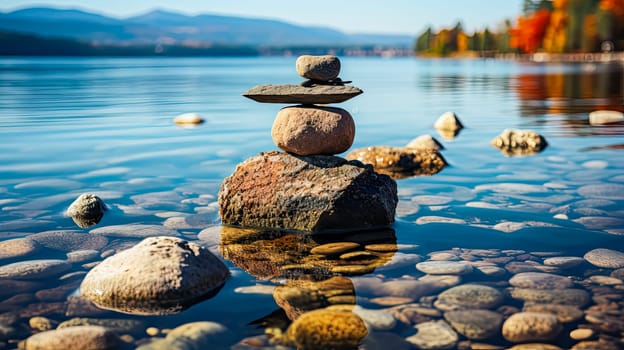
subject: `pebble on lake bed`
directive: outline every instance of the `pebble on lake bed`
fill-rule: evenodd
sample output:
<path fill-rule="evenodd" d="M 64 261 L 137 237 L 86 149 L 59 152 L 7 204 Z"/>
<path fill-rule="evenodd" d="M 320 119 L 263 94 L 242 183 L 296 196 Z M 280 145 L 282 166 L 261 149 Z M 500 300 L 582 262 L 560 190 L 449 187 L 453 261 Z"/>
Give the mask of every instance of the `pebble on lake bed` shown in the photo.
<path fill-rule="evenodd" d="M 502 133 L 491 141 L 491 144 L 495 147 L 501 150 L 501 152 L 507 156 L 532 155 L 540 152 L 548 145 L 544 137 L 532 131 L 524 130 L 515 130 L 505 129 Z"/>
<path fill-rule="evenodd" d="M 194 126 L 200 124 L 204 122 L 204 119 L 199 116 L 198 114 L 194 113 L 186 113 L 177 116 L 173 119 L 174 123 L 183 126 Z"/>
<path fill-rule="evenodd" d="M 27 350 L 54 349 L 91 350 L 99 350 L 114 349 L 118 347 L 121 342 L 117 335 L 111 331 L 103 327 L 97 326 L 78 326 L 42 332 L 31 336 L 19 344 L 21 349 Z"/>
<path fill-rule="evenodd" d="M 89 193 L 83 193 L 73 202 L 72 202 L 66 212 L 66 215 L 72 218 L 77 225 L 82 228 L 86 228 L 99 223 L 106 209 L 106 207 L 104 203 L 97 195 Z"/>
<path fill-rule="evenodd" d="M 364 322 L 361 318 L 352 312 L 321 309 L 305 313 L 298 318 L 288 327 L 285 342 L 301 350 L 322 349 L 355 349 L 366 336 L 368 331 Z"/>

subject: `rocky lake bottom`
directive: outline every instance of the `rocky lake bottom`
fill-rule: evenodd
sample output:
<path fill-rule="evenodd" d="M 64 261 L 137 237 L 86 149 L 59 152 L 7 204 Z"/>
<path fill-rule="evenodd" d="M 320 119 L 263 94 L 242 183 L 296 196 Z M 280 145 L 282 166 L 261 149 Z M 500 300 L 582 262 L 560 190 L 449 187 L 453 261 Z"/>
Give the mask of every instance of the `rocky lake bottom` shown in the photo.
<path fill-rule="evenodd" d="M 347 103 L 359 132 L 353 148 L 375 145 L 403 146 L 415 137 L 429 132 L 445 146 L 441 152 L 449 165 L 436 175 L 397 179 L 399 203 L 391 229 L 320 235 L 227 227 L 220 224 L 217 199 L 220 183 L 243 159 L 275 148 L 269 135 L 271 120 L 280 108 L 245 101 L 240 94 L 252 85 L 268 82 L 289 83 L 293 61 L 283 57 L 258 59 L 184 59 L 176 60 L 30 59 L 0 60 L 0 283 L 0 349 L 74 347 L 63 342 L 88 325 L 81 342 L 106 348 L 247 349 L 310 348 L 308 341 L 327 339 L 326 348 L 397 349 L 620 349 L 624 347 L 624 162 L 622 155 L 624 124 L 590 126 L 586 114 L 593 109 L 621 109 L 624 84 L 620 67 L 581 65 L 536 66 L 496 61 L 345 59 L 344 79 L 353 80 L 366 93 Z M 82 296 L 79 289 L 87 273 L 107 258 L 135 246 L 147 237 L 177 237 L 206 248 L 224 263 L 231 276 L 211 294 L 177 305 L 143 304 L 141 311 L 101 309 Z M 508 157 L 489 144 L 504 128 L 534 129 L 546 138 L 549 147 L 532 156 Z M 99 224 L 83 228 L 63 213 L 81 193 L 96 193 L 108 207 Z M 437 116 L 448 110 L 456 111 L 466 128 L 449 140 L 431 127 Z M 179 128 L 172 123 L 173 116 L 189 111 L 201 113 L 207 121 L 194 129 Z"/>

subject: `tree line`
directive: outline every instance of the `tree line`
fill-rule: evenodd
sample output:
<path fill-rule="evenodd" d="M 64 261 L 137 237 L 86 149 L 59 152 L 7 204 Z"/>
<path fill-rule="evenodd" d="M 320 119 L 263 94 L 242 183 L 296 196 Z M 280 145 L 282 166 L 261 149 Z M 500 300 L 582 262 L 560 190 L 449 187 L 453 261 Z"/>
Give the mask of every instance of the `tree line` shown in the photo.
<path fill-rule="evenodd" d="M 453 28 L 444 28 L 436 32 L 430 27 L 417 37 L 415 44 L 415 52 L 420 55 L 445 56 L 457 54 L 486 56 L 497 53 L 533 53 L 537 52 L 556 53 L 607 52 L 624 50 L 624 0 L 525 0 L 523 4 L 523 14 L 516 19 L 514 23 L 507 19 L 495 30 L 485 29 L 468 33 L 462 27 L 461 23 L 457 23 Z"/>

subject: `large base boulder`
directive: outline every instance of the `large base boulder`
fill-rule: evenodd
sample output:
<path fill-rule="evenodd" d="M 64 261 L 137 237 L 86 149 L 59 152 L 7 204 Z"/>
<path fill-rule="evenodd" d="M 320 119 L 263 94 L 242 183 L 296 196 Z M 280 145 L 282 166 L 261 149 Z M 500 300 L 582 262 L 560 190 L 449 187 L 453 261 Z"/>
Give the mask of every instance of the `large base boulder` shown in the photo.
<path fill-rule="evenodd" d="M 277 152 L 266 152 L 250 158 L 238 165 L 234 173 L 225 179 L 221 186 L 219 193 L 220 216 L 225 225 L 292 230 L 320 233 L 325 232 L 339 232 L 386 227 L 393 223 L 398 200 L 396 182 L 387 176 L 376 173 L 373 168 L 356 161 L 348 161 L 342 158 L 333 156 L 298 156 Z"/>

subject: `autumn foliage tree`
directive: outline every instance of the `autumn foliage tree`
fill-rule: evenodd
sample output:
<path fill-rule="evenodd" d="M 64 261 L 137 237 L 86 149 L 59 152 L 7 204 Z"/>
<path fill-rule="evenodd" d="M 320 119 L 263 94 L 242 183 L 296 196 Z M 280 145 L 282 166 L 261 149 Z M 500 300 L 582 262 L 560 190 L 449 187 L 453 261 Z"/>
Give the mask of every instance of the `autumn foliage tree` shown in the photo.
<path fill-rule="evenodd" d="M 517 26 L 511 29 L 510 30 L 510 47 L 520 49 L 526 53 L 534 53 L 541 47 L 549 22 L 550 22 L 551 12 L 546 9 L 540 9 L 526 17 L 518 17 Z"/>

